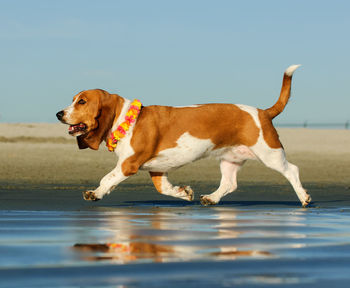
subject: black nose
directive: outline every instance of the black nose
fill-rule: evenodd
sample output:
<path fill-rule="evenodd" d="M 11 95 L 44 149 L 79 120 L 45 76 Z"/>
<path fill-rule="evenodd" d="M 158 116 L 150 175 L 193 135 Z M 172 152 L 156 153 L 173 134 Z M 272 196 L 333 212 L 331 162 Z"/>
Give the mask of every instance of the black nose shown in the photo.
<path fill-rule="evenodd" d="M 59 111 L 56 115 L 56 117 L 59 119 L 57 120 L 62 120 L 62 119 L 64 115 L 64 111 L 62 110 L 63 111 Z"/>

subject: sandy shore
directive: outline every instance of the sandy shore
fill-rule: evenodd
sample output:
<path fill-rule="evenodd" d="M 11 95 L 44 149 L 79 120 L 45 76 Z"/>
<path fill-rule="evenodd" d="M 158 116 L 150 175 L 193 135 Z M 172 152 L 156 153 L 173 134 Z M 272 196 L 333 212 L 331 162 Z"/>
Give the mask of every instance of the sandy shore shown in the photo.
<path fill-rule="evenodd" d="M 67 127 L 59 124 L 0 124 L 0 279 L 3 287 L 237 287 L 331 287 L 344 287 L 349 283 L 350 243 L 349 221 L 350 217 L 350 131 L 340 130 L 278 129 L 290 162 L 299 166 L 302 182 L 314 199 L 310 209 L 303 209 L 289 184 L 281 175 L 254 161 L 247 163 L 239 174 L 239 187 L 237 191 L 226 196 L 216 207 L 201 207 L 198 196 L 215 190 L 221 180 L 217 160 L 207 159 L 193 163 L 170 173 L 172 183 L 191 185 L 195 192 L 195 201 L 187 202 L 158 194 L 146 172 L 131 177 L 100 202 L 87 202 L 82 199 L 81 191 L 96 187 L 100 179 L 114 167 L 117 158 L 102 145 L 99 151 L 79 150 L 74 139 L 67 134 Z"/>
<path fill-rule="evenodd" d="M 67 126 L 60 124 L 8 124 L 0 123 L 0 183 L 24 183 L 57 184 L 73 183 L 78 184 L 93 184 L 114 167 L 116 160 L 114 154 L 107 151 L 102 143 L 99 151 L 88 150 L 79 150 L 73 137 L 69 136 L 67 132 Z M 289 161 L 299 166 L 302 181 L 308 183 L 321 183 L 350 184 L 350 130 L 319 130 L 282 128 L 278 131 Z M 217 161 L 213 159 L 205 159 L 186 166 L 175 171 L 170 174 L 180 181 L 218 181 L 220 176 Z M 284 179 L 277 173 L 266 168 L 257 161 L 250 161 L 244 166 L 239 175 L 239 181 L 254 183 L 258 182 L 285 183 Z M 137 176 L 132 177 L 129 181 L 148 181 L 148 175 L 142 172 Z"/>
<path fill-rule="evenodd" d="M 79 150 L 73 137 L 69 136 L 67 132 L 67 126 L 60 124 L 2 124 L 0 126 L 0 183 L 3 194 L 13 189 L 25 191 L 29 189 L 45 190 L 54 187 L 63 192 L 77 191 L 96 187 L 100 179 L 114 167 L 117 158 L 102 145 L 99 151 L 85 150 Z M 319 130 L 282 128 L 278 130 L 286 151 L 288 160 L 299 167 L 302 182 L 315 199 L 315 193 L 319 194 L 318 198 L 334 195 L 340 191 L 341 195 L 346 195 L 350 185 L 350 130 Z M 236 193 L 232 193 L 226 200 L 245 199 L 251 190 L 255 199 L 264 198 L 258 191 L 266 189 L 275 191 L 268 200 L 275 199 L 297 200 L 286 180 L 278 173 L 267 168 L 258 161 L 250 161 L 243 167 L 238 176 L 239 187 Z M 173 183 L 191 185 L 195 191 L 199 191 L 196 196 L 210 192 L 205 190 L 213 190 L 219 184 L 220 176 L 217 159 L 206 159 L 188 165 L 170 173 L 170 178 Z M 155 191 L 150 180 L 148 173 L 140 171 L 136 176 L 131 177 L 126 181 L 113 194 L 112 199 L 124 199 L 122 195 L 131 195 L 127 191 L 140 185 L 150 193 L 136 196 L 151 200 L 164 199 L 165 196 L 159 195 Z M 281 190 L 285 191 L 280 198 L 276 196 Z"/>

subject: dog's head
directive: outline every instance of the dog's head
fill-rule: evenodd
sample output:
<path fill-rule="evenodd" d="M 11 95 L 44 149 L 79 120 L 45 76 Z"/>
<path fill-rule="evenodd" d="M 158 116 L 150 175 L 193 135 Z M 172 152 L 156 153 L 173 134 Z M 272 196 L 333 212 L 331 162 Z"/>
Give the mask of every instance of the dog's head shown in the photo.
<path fill-rule="evenodd" d="M 58 112 L 56 115 L 61 122 L 69 125 L 69 134 L 77 137 L 78 144 L 80 149 L 90 148 L 96 150 L 98 149 L 100 144 L 106 137 L 113 124 L 114 119 L 120 114 L 124 100 L 119 96 L 115 94 L 110 94 L 103 90 L 95 89 L 93 90 L 89 90 L 83 91 L 74 96 L 72 104 L 63 110 Z"/>

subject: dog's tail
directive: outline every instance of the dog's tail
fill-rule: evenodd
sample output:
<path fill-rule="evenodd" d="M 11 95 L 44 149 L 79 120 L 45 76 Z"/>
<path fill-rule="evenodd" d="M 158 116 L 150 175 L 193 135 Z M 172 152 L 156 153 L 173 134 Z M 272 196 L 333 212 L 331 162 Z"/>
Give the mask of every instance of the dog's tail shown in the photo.
<path fill-rule="evenodd" d="M 279 115 L 284 109 L 289 100 L 290 96 L 292 77 L 292 76 L 294 72 L 300 65 L 291 65 L 285 70 L 283 80 L 282 86 L 279 98 L 275 104 L 271 107 L 265 110 L 268 114 L 271 119 L 272 119 Z"/>

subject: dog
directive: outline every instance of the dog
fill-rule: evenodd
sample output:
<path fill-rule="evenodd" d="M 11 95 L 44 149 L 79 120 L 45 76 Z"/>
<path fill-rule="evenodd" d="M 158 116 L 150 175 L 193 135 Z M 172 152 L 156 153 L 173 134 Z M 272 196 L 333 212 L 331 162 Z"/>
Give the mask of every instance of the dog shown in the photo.
<path fill-rule="evenodd" d="M 106 141 L 109 150 L 115 152 L 118 157 L 117 165 L 112 171 L 103 177 L 98 188 L 92 191 L 83 191 L 83 199 L 90 201 L 98 201 L 108 194 L 120 183 L 132 175 L 136 174 L 140 169 L 148 171 L 156 189 L 159 193 L 190 201 L 194 200 L 194 193 L 190 186 L 177 187 L 171 184 L 168 179 L 168 171 L 205 157 L 214 156 L 220 159 L 221 181 L 217 190 L 210 194 L 200 196 L 201 205 L 216 205 L 222 197 L 236 190 L 237 186 L 236 174 L 246 161 L 252 159 L 256 159 L 285 176 L 294 189 L 303 207 L 309 206 L 312 198 L 307 194 L 300 181 L 298 167 L 288 162 L 277 132 L 271 121 L 283 111 L 290 97 L 291 84 L 293 73 L 301 65 L 292 65 L 285 70 L 280 95 L 276 103 L 271 107 L 265 110 L 239 104 L 206 104 L 183 107 L 157 106 L 142 106 L 139 101 L 133 102 L 116 94 L 112 94 L 100 89 L 96 89 L 83 91 L 74 96 L 72 104 L 55 115 L 63 123 L 69 125 L 69 134 L 76 137 L 80 149 L 90 148 L 95 150 L 99 149 L 101 142 Z"/>

